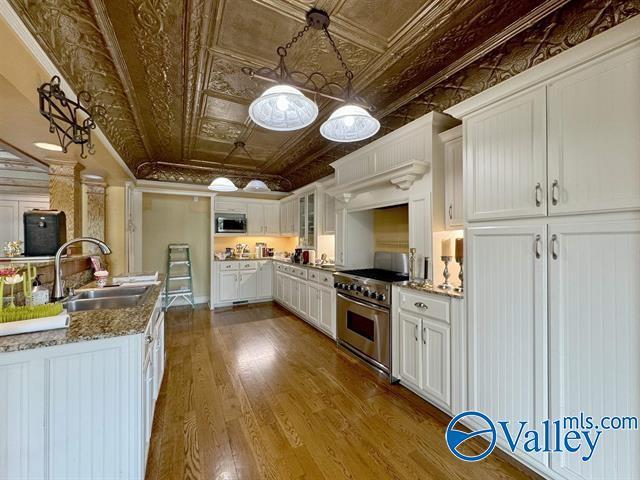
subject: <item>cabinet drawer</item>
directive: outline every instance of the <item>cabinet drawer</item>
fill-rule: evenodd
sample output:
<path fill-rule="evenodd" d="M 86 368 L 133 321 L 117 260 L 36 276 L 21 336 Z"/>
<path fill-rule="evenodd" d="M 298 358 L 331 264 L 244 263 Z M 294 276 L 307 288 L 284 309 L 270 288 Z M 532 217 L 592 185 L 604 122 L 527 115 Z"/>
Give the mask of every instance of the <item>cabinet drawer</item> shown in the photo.
<path fill-rule="evenodd" d="M 241 265 L 239 266 L 240 270 L 253 270 L 257 269 L 257 262 L 255 261 L 239 261 L 241 262 L 237 262 Z"/>
<path fill-rule="evenodd" d="M 239 264 L 238 266 L 238 262 L 231 261 L 229 262 L 221 262 L 219 267 L 221 271 L 236 270 L 238 270 Z"/>
<path fill-rule="evenodd" d="M 311 281 L 319 282 L 320 280 L 320 272 L 312 268 L 311 267 L 308 271 L 308 273 L 307 278 Z"/>
<path fill-rule="evenodd" d="M 448 323 L 450 322 L 449 309 L 449 301 L 444 299 L 436 298 L 433 296 L 426 294 L 417 294 L 401 291 L 400 294 L 400 308 L 406 311 L 428 316 Z"/>
<path fill-rule="evenodd" d="M 295 267 L 290 267 L 290 274 L 298 278 L 305 279 L 307 279 L 307 269 L 303 268 Z"/>
<path fill-rule="evenodd" d="M 319 274 L 319 282 L 323 285 L 333 287 L 333 274 L 330 272 L 320 271 Z"/>

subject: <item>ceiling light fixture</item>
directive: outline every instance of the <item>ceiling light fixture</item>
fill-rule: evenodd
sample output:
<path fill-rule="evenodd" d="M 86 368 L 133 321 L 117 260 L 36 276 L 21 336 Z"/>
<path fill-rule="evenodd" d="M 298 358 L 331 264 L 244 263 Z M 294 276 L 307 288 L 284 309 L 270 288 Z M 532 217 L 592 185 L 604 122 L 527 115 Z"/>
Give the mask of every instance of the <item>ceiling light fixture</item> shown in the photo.
<path fill-rule="evenodd" d="M 278 84 L 266 90 L 260 97 L 253 101 L 249 108 L 249 115 L 255 123 L 270 130 L 283 131 L 296 130 L 310 125 L 317 118 L 318 108 L 315 102 L 305 96 L 303 91 L 347 104 L 338 108 L 322 126 L 320 132 L 327 139 L 340 142 L 349 142 L 363 140 L 372 136 L 379 130 L 380 124 L 367 110 L 373 110 L 370 105 L 352 92 L 352 82 L 354 75 L 345 62 L 334 40 L 328 30 L 330 19 L 327 13 L 318 9 L 312 9 L 306 14 L 306 26 L 294 35 L 288 43 L 277 48 L 280 63 L 274 68 L 263 67 L 256 69 L 243 66 L 242 71 L 247 75 Z M 311 28 L 323 31 L 344 71 L 346 79 L 345 87 L 329 80 L 325 75 L 318 71 L 307 73 L 288 69 L 285 60 L 288 51 Z"/>
<path fill-rule="evenodd" d="M 69 145 L 73 143 L 81 146 L 81 158 L 86 158 L 85 143 L 89 154 L 94 154 L 94 145 L 91 138 L 91 130 L 97 128 L 93 117 L 101 115 L 105 112 L 104 107 L 95 105 L 86 109 L 80 102 L 91 103 L 91 95 L 85 91 L 79 92 L 75 101 L 68 98 L 60 87 L 61 79 L 57 76 L 53 76 L 50 82 L 42 84 L 37 90 L 39 95 L 39 108 L 42 115 L 49 120 L 49 132 L 57 135 L 60 147 L 59 151 L 66 153 Z"/>
<path fill-rule="evenodd" d="M 238 190 L 234 183 L 229 179 L 225 177 L 216 177 L 211 183 L 208 187 L 209 190 L 221 192 L 234 192 Z"/>
<path fill-rule="evenodd" d="M 218 177 L 212 181 L 208 188 L 215 191 L 230 192 L 237 191 L 238 189 L 232 181 L 224 177 Z M 246 192 L 257 193 L 267 192 L 271 191 L 264 181 L 253 179 L 242 189 Z M 245 142 L 238 140 L 234 143 L 234 146 L 231 151 L 227 154 L 221 163 L 224 165 L 227 161 L 239 149 L 244 151 L 252 163 L 255 163 L 252 156 L 246 148 Z"/>
<path fill-rule="evenodd" d="M 256 193 L 271 192 L 270 188 L 266 184 L 266 183 L 258 179 L 252 179 L 243 189 L 245 192 Z"/>
<path fill-rule="evenodd" d="M 45 142 L 34 142 L 33 145 L 41 149 L 52 151 L 61 152 L 63 151 L 63 148 L 59 145 L 49 143 Z"/>

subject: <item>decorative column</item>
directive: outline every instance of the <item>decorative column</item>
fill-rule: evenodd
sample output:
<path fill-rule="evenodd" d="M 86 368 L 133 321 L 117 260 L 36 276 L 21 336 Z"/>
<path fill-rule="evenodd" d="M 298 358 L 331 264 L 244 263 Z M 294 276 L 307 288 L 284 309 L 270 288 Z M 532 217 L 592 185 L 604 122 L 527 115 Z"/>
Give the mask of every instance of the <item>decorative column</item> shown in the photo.
<path fill-rule="evenodd" d="M 80 176 L 80 172 L 83 167 L 77 162 L 72 160 L 52 159 L 46 159 L 49 163 L 49 184 L 50 208 L 53 209 L 64 211 L 66 219 L 67 240 L 82 236 L 82 194 Z M 81 246 L 76 245 L 70 249 L 70 253 L 81 253 Z"/>
<path fill-rule="evenodd" d="M 84 235 L 105 241 L 105 200 L 106 184 L 100 177 L 94 176 L 87 176 L 82 179 L 86 196 L 85 210 L 84 215 Z M 94 245 L 85 245 L 85 250 L 91 253 L 98 253 L 99 249 Z"/>

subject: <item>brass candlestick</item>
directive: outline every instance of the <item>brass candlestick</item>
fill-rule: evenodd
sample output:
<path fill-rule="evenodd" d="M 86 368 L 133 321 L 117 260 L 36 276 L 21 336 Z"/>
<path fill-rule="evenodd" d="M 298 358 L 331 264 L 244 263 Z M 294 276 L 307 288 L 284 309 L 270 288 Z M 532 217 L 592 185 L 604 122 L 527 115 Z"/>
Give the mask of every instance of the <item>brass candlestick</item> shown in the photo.
<path fill-rule="evenodd" d="M 449 282 L 450 273 L 448 267 L 449 262 L 452 260 L 452 256 L 441 256 L 441 260 L 444 262 L 445 266 L 443 271 L 444 281 L 441 285 L 438 286 L 438 288 L 446 290 L 452 289 L 453 285 Z"/>
<path fill-rule="evenodd" d="M 456 262 L 460 265 L 460 269 L 458 277 L 460 281 L 460 285 L 458 287 L 454 288 L 454 291 L 459 292 L 464 292 L 464 285 L 463 287 L 464 282 L 463 277 L 464 277 L 463 272 L 463 257 L 456 257 Z"/>

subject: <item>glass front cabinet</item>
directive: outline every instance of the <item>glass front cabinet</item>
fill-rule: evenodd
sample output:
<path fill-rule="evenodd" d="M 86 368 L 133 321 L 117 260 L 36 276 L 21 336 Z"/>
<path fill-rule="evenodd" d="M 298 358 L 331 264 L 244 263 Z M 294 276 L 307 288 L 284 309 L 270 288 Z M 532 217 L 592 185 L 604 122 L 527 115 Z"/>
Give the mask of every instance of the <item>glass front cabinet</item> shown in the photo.
<path fill-rule="evenodd" d="M 315 191 L 301 195 L 298 200 L 299 204 L 299 245 L 315 249 L 316 237 L 316 194 Z"/>

